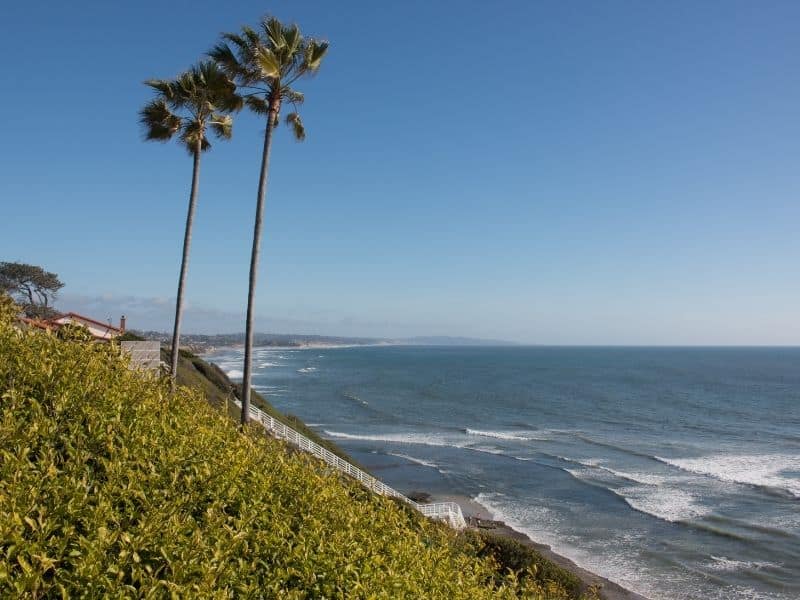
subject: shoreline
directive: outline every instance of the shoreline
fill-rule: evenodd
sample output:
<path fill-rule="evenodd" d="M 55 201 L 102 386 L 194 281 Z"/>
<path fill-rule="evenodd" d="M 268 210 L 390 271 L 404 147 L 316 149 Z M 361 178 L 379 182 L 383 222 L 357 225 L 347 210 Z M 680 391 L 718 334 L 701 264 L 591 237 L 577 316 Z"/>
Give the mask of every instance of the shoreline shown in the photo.
<path fill-rule="evenodd" d="M 644 596 L 632 591 L 608 579 L 579 566 L 572 560 L 556 552 L 547 544 L 537 542 L 528 535 L 513 528 L 501 520 L 497 520 L 491 511 L 477 501 L 467 496 L 451 494 L 434 494 L 430 496 L 432 502 L 454 502 L 460 505 L 465 518 L 470 527 L 490 531 L 495 534 L 513 539 L 537 551 L 543 556 L 557 565 L 571 572 L 579 578 L 586 587 L 595 586 L 600 589 L 600 595 L 603 600 L 649 600 Z"/>

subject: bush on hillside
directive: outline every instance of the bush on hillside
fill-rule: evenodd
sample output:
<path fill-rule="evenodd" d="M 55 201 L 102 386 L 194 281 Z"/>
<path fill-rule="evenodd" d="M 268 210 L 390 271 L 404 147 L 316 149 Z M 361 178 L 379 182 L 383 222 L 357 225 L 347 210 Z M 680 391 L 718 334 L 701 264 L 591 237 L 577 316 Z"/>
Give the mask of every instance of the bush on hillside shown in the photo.
<path fill-rule="evenodd" d="M 451 530 L 402 509 L 329 471 L 306 454 L 285 452 L 285 446 L 256 429 L 241 433 L 229 416 L 212 408 L 197 392 L 184 388 L 171 397 L 165 381 L 129 371 L 114 344 L 87 344 L 61 340 L 47 332 L 15 329 L 7 312 L 0 309 L 0 538 L 0 597 L 38 597 L 327 598 L 565 598 L 567 593 L 554 583 L 545 585 L 514 575 L 498 576 L 493 557 L 477 558 L 464 550 Z"/>

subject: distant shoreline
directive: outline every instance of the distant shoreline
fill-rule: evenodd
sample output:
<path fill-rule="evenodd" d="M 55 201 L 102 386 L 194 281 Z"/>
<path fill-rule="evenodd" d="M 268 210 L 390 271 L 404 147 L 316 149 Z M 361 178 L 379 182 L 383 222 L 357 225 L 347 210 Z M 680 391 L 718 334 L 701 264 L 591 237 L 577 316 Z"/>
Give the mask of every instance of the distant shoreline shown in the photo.
<path fill-rule="evenodd" d="M 282 350 L 287 351 L 296 350 L 327 349 L 337 349 L 367 347 L 383 347 L 405 345 L 392 342 L 385 342 L 362 344 L 338 344 L 319 342 L 310 342 L 291 345 L 255 345 L 254 349 Z M 207 356 L 214 353 L 229 350 L 240 350 L 244 348 L 244 343 L 238 343 L 206 348 L 193 351 L 197 356 Z"/>

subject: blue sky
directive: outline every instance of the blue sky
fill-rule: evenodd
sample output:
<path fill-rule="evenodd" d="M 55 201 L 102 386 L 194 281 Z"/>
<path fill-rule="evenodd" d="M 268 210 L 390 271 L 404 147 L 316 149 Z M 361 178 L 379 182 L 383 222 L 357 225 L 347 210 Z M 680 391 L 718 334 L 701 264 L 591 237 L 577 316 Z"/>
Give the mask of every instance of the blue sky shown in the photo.
<path fill-rule="evenodd" d="M 107 318 L 126 312 L 133 328 L 169 328 L 192 163 L 180 147 L 142 142 L 135 113 L 150 96 L 142 79 L 174 76 L 203 55 L 223 32 L 254 23 L 267 11 L 331 42 L 331 50 L 317 78 L 303 82 L 308 140 L 299 145 L 281 128 L 274 144 L 257 306 L 259 330 L 348 335 L 464 335 L 556 344 L 800 344 L 800 43 L 798 2 L 397 2 L 271 2 L 143 2 L 11 3 L 0 25 L 0 44 L 4 54 L 3 134 L 0 146 L 0 259 L 41 264 L 66 281 L 60 305 Z M 203 158 L 200 196 L 189 277 L 186 331 L 241 331 L 263 123 L 244 112 L 236 117 L 233 142 L 216 144 Z"/>

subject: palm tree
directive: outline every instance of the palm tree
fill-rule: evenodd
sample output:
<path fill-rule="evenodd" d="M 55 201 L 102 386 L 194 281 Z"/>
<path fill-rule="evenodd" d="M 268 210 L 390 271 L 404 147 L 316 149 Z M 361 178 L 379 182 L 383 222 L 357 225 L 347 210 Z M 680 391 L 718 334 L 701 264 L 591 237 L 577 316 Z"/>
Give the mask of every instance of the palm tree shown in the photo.
<path fill-rule="evenodd" d="M 272 134 L 279 121 L 280 110 L 284 102 L 291 104 L 294 110 L 286 116 L 286 122 L 291 128 L 296 139 L 301 142 L 305 137 L 305 131 L 296 107 L 304 101 L 304 95 L 291 87 L 301 77 L 315 74 L 328 48 L 328 43 L 302 37 L 297 25 L 284 25 L 275 17 L 266 17 L 259 23 L 259 31 L 244 26 L 239 34 L 229 33 L 223 34 L 223 40 L 209 54 L 239 84 L 248 107 L 255 113 L 266 118 L 266 124 L 258 189 L 249 277 L 241 419 L 243 425 L 248 422 L 251 392 L 252 353 L 254 332 L 254 309 L 255 295 Z"/>
<path fill-rule="evenodd" d="M 172 80 L 149 80 L 144 83 L 156 91 L 156 97 L 144 106 L 139 113 L 146 139 L 165 142 L 178 135 L 179 142 L 193 158 L 192 181 L 187 214 L 177 295 L 171 353 L 171 387 L 175 390 L 179 351 L 179 345 L 184 293 L 198 189 L 201 153 L 212 148 L 207 135 L 209 127 L 218 138 L 228 140 L 232 135 L 232 118 L 229 113 L 240 110 L 243 102 L 241 97 L 237 95 L 235 84 L 214 61 L 204 61 Z"/>

